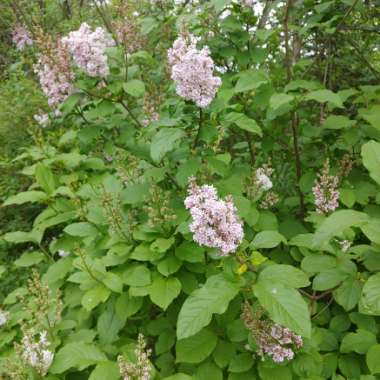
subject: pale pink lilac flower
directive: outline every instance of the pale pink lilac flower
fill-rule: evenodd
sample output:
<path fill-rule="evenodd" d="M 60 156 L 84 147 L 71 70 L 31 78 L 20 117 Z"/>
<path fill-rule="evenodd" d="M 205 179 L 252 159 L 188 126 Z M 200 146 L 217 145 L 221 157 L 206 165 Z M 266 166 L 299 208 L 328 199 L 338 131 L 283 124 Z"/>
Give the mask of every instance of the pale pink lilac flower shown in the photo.
<path fill-rule="evenodd" d="M 316 212 L 326 214 L 333 211 L 339 207 L 339 199 L 340 193 L 338 189 L 339 180 L 338 176 L 333 176 L 329 174 L 330 168 L 329 164 L 329 160 L 326 160 L 321 174 L 318 174 L 318 178 L 315 182 L 315 184 L 312 189 L 315 199 Z"/>
<path fill-rule="evenodd" d="M 301 337 L 290 330 L 290 329 L 274 323 L 271 320 L 263 318 L 263 313 L 259 310 L 253 311 L 249 303 L 245 302 L 242 306 L 242 310 L 241 317 L 245 325 L 255 340 L 257 345 L 257 354 L 264 360 L 266 356 L 271 358 L 275 363 L 281 363 L 287 360 L 292 360 L 295 355 L 293 348 L 300 349 L 303 345 L 303 341 Z"/>
<path fill-rule="evenodd" d="M 220 78 L 213 75 L 214 67 L 214 63 L 211 57 L 209 48 L 206 46 L 199 50 L 196 47 L 196 38 L 191 35 L 187 37 L 179 37 L 174 43 L 172 48 L 168 52 L 168 60 L 171 67 L 171 77 L 176 84 L 176 90 L 177 94 L 187 100 L 193 101 L 198 107 L 205 108 L 210 104 L 222 82 Z"/>
<path fill-rule="evenodd" d="M 192 222 L 190 225 L 190 230 L 193 234 L 193 238 L 198 244 L 218 249 L 219 253 L 223 256 L 236 251 L 244 237 L 243 224 L 238 218 L 236 208 L 233 203 L 232 197 L 226 197 L 225 200 L 219 199 L 215 187 L 208 185 L 198 186 L 193 178 L 189 182 L 188 195 L 184 202 L 192 217 Z"/>
<path fill-rule="evenodd" d="M 248 7 L 253 7 L 256 1 L 257 0 L 243 0 L 243 4 Z"/>
<path fill-rule="evenodd" d="M 70 58 L 67 49 L 59 39 L 54 46 L 48 46 L 45 50 L 45 54 L 41 54 L 37 63 L 34 67 L 35 73 L 38 75 L 41 87 L 48 100 L 48 104 L 53 107 L 58 105 L 64 101 L 72 92 L 74 88 L 73 87 L 74 74 L 71 69 L 70 64 Z"/>
<path fill-rule="evenodd" d="M 16 25 L 12 33 L 12 40 L 13 42 L 16 46 L 18 50 L 24 50 L 26 46 L 31 46 L 33 45 L 33 41 L 31 37 L 29 32 L 25 26 L 19 24 L 17 25 Z"/>
<path fill-rule="evenodd" d="M 146 343 L 143 335 L 139 333 L 138 338 L 137 346 L 134 352 L 136 357 L 136 363 L 132 363 L 125 360 L 123 356 L 118 357 L 119 370 L 124 380 L 150 380 L 151 376 L 150 374 L 152 369 L 149 359 L 152 351 L 150 349 L 146 349 Z"/>
<path fill-rule="evenodd" d="M 47 374 L 48 370 L 52 363 L 54 357 L 54 353 L 48 349 L 50 343 L 47 338 L 47 333 L 48 332 L 44 331 L 39 334 L 39 339 L 35 339 L 33 332 L 28 332 L 24 333 L 22 340 L 22 344 L 23 352 L 22 357 L 25 363 L 36 369 L 41 376 L 45 376 Z"/>
<path fill-rule="evenodd" d="M 70 32 L 68 36 L 63 38 L 62 41 L 68 48 L 73 57 L 74 60 L 78 67 L 92 77 L 105 77 L 109 74 L 108 59 L 106 53 L 106 48 L 113 46 L 115 44 L 111 37 L 107 34 L 103 28 L 99 27 L 92 31 L 90 27 L 87 23 L 83 23 L 78 30 Z"/>
<path fill-rule="evenodd" d="M 264 168 L 258 168 L 256 171 L 255 175 L 256 177 L 256 181 L 260 188 L 265 191 L 270 190 L 273 186 L 273 184 L 268 174 Z"/>
<path fill-rule="evenodd" d="M 2 326 L 6 324 L 9 319 L 10 315 L 9 312 L 5 311 L 0 309 L 0 326 Z"/>
<path fill-rule="evenodd" d="M 49 117 L 48 114 L 44 113 L 39 113 L 41 114 L 35 114 L 33 117 L 38 124 L 43 128 L 44 128 L 48 125 L 49 121 Z"/>
<path fill-rule="evenodd" d="M 63 258 L 64 258 L 70 255 L 70 252 L 68 251 L 62 250 L 58 250 L 58 252 L 57 252 L 60 257 Z"/>

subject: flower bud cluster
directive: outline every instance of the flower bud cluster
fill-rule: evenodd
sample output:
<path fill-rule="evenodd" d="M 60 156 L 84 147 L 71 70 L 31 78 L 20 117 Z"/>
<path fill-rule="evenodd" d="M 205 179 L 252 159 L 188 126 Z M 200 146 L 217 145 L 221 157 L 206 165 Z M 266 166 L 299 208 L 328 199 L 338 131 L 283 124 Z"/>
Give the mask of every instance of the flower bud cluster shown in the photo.
<path fill-rule="evenodd" d="M 191 178 L 189 183 L 188 196 L 185 200 L 185 207 L 189 210 L 192 217 L 192 222 L 190 225 L 190 229 L 193 234 L 193 238 L 198 244 L 213 248 L 217 248 L 220 254 L 224 256 L 236 251 L 244 237 L 243 224 L 238 218 L 236 209 L 231 196 L 227 197 L 223 200 L 218 198 L 217 191 L 214 186 L 206 185 L 198 186 L 194 178 Z"/>
<path fill-rule="evenodd" d="M 318 176 L 312 189 L 315 199 L 316 212 L 326 214 L 333 211 L 339 207 L 339 199 L 340 193 L 338 189 L 339 180 L 339 176 L 333 176 L 329 174 L 330 168 L 329 160 L 327 159 L 324 164 L 323 170 Z"/>
<path fill-rule="evenodd" d="M 31 37 L 29 32 L 25 26 L 18 24 L 17 24 L 14 29 L 12 33 L 12 40 L 13 42 L 16 46 L 18 50 L 24 50 L 26 46 L 31 46 L 33 45 L 33 41 Z"/>
<path fill-rule="evenodd" d="M 353 160 L 351 155 L 349 154 L 344 154 L 342 158 L 339 163 L 339 167 L 337 175 L 340 179 L 341 180 L 349 175 L 352 170 L 353 164 Z"/>
<path fill-rule="evenodd" d="M 209 48 L 206 46 L 201 50 L 196 49 L 196 40 L 194 36 L 190 35 L 186 37 L 182 36 L 175 40 L 172 48 L 168 52 L 168 60 L 171 67 L 171 77 L 176 84 L 176 90 L 177 94 L 187 100 L 193 101 L 198 107 L 205 108 L 210 104 L 222 82 L 220 78 L 213 75 L 214 67 L 214 63 L 211 57 Z"/>
<path fill-rule="evenodd" d="M 70 32 L 67 37 L 62 38 L 62 42 L 66 45 L 73 57 L 74 61 L 80 69 L 81 69 L 91 77 L 106 77 L 109 72 L 108 61 L 106 53 L 106 48 L 113 46 L 114 42 L 110 36 L 108 36 L 104 29 L 100 27 L 96 28 L 94 32 L 92 32 L 90 26 L 86 23 L 82 23 L 78 30 Z"/>
<path fill-rule="evenodd" d="M 149 359 L 151 354 L 151 350 L 146 348 L 146 343 L 143 335 L 139 333 L 138 338 L 137 346 L 134 352 L 136 357 L 136 363 L 131 363 L 126 361 L 124 357 L 118 356 L 119 370 L 124 380 L 150 380 L 151 365 Z"/>
<path fill-rule="evenodd" d="M 267 357 L 270 357 L 274 362 L 279 363 L 291 360 L 295 357 L 294 348 L 298 349 L 303 346 L 303 341 L 301 337 L 290 330 L 290 329 L 274 323 L 268 319 L 264 319 L 261 311 L 259 310 L 253 311 L 249 303 L 245 302 L 242 306 L 242 310 L 241 317 L 247 328 L 251 333 L 257 344 L 257 353 L 263 360 Z"/>
<path fill-rule="evenodd" d="M 169 205 L 170 201 L 169 194 L 163 191 L 158 185 L 152 184 L 149 191 L 149 195 L 146 202 L 148 206 L 144 206 L 143 209 L 148 215 L 148 224 L 152 227 L 163 227 L 163 228 L 174 221 L 177 217 L 173 209 Z"/>

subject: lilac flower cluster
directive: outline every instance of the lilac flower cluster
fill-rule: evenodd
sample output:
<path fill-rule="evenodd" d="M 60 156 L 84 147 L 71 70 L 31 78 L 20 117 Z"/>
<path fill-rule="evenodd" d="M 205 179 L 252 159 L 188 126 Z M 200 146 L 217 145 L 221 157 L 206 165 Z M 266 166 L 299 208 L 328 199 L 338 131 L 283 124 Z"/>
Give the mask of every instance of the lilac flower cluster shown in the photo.
<path fill-rule="evenodd" d="M 25 26 L 19 24 L 17 25 L 16 25 L 12 33 L 12 40 L 13 42 L 16 46 L 18 50 L 22 50 L 27 46 L 32 46 L 33 44 L 33 40 L 32 40 L 29 32 Z"/>
<path fill-rule="evenodd" d="M 214 67 L 214 63 L 210 55 L 210 51 L 206 45 L 201 51 L 196 48 L 196 40 L 194 36 L 190 35 L 187 37 L 179 37 L 174 43 L 172 48 L 168 52 L 168 60 L 171 67 L 171 78 L 175 81 L 177 94 L 187 100 L 194 101 L 198 107 L 205 108 L 210 104 L 222 82 L 219 77 L 213 76 Z"/>
<path fill-rule="evenodd" d="M 257 354 L 264 359 L 268 355 L 274 362 L 279 363 L 293 359 L 295 354 L 293 348 L 300 349 L 303 345 L 303 341 L 301 337 L 290 330 L 290 329 L 274 323 L 270 320 L 266 319 L 262 319 L 262 313 L 259 309 L 254 313 L 248 301 L 242 305 L 242 312 L 241 317 L 247 328 L 251 333 L 257 344 Z"/>
<path fill-rule="evenodd" d="M 40 339 L 36 340 L 32 332 L 26 332 L 22 340 L 22 346 L 23 352 L 22 357 L 25 362 L 26 363 L 37 370 L 38 373 L 42 376 L 46 375 L 54 357 L 54 353 L 48 349 L 50 343 L 47 339 L 47 333 L 48 332 L 44 331 L 39 334 L 39 338 Z"/>
<path fill-rule="evenodd" d="M 139 333 L 138 338 L 137 346 L 134 352 L 138 363 L 132 363 L 128 362 L 121 356 L 118 357 L 119 370 L 124 380 L 150 380 L 151 365 L 149 359 L 151 354 L 151 350 L 146 348 L 146 343 L 143 335 Z"/>
<path fill-rule="evenodd" d="M 91 77 L 106 77 L 109 72 L 107 56 L 105 52 L 106 48 L 113 46 L 114 42 L 111 37 L 107 35 L 104 29 L 100 27 L 96 28 L 94 32 L 92 32 L 90 27 L 87 23 L 83 23 L 77 31 L 70 32 L 68 36 L 63 38 L 62 41 L 68 48 L 76 64 Z"/>
<path fill-rule="evenodd" d="M 49 121 L 49 117 L 48 114 L 44 113 L 39 113 L 41 114 L 35 114 L 33 117 L 36 122 L 43 128 L 44 128 L 48 125 Z"/>
<path fill-rule="evenodd" d="M 228 197 L 224 200 L 219 199 L 215 187 L 208 185 L 198 186 L 193 178 L 191 177 L 188 190 L 188 196 L 185 200 L 185 207 L 190 210 L 192 221 L 190 225 L 190 229 L 193 234 L 193 238 L 198 244 L 218 249 L 221 255 L 225 256 L 232 252 L 234 252 L 242 241 L 244 236 L 243 225 L 236 215 L 236 209 L 233 203 L 232 197 Z"/>
<path fill-rule="evenodd" d="M 267 168 L 258 168 L 255 173 L 256 181 L 257 185 L 263 190 L 265 191 L 270 190 L 273 186 L 272 182 L 270 178 L 270 174 L 271 174 L 273 170 L 269 173 L 268 172 Z"/>
<path fill-rule="evenodd" d="M 255 0 L 243 0 L 243 4 L 248 7 L 253 7 L 255 4 Z"/>
<path fill-rule="evenodd" d="M 51 106 L 56 106 L 63 102 L 66 98 L 73 90 L 73 85 L 74 75 L 70 66 L 70 57 L 66 48 L 59 39 L 54 47 L 50 42 L 43 53 L 40 56 L 38 62 L 34 67 L 35 73 L 38 75 L 41 87 L 48 100 L 48 104 Z"/>
<path fill-rule="evenodd" d="M 340 194 L 339 190 L 337 189 L 339 182 L 339 176 L 333 176 L 329 174 L 330 169 L 329 160 L 326 160 L 321 174 L 318 174 L 318 178 L 315 182 L 315 184 L 312 189 L 315 199 L 316 212 L 326 214 L 334 210 L 339 207 L 339 202 L 338 202 Z"/>

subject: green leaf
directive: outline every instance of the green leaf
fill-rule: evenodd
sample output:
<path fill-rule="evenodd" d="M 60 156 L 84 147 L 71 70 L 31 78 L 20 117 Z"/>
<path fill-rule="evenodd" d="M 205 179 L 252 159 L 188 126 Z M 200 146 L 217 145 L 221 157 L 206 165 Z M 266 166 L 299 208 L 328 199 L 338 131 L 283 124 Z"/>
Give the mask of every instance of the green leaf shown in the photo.
<path fill-rule="evenodd" d="M 146 266 L 142 265 L 134 264 L 130 266 L 123 272 L 123 281 L 126 285 L 133 286 L 145 286 L 150 284 L 151 282 L 151 277 L 149 269 Z"/>
<path fill-rule="evenodd" d="M 135 314 L 139 311 L 142 306 L 143 302 L 143 298 L 141 297 L 134 297 L 128 294 L 129 293 L 124 293 L 119 296 L 119 297 L 116 302 L 115 306 L 115 310 L 117 315 L 119 319 L 123 321 L 127 319 L 129 317 Z"/>
<path fill-rule="evenodd" d="M 323 90 L 318 90 L 312 91 L 306 95 L 305 100 L 314 100 L 320 103 L 324 103 L 327 102 L 334 107 L 343 108 L 343 104 L 342 100 L 339 95 L 331 91 L 326 89 L 321 89 Z"/>
<path fill-rule="evenodd" d="M 53 363 L 48 372 L 55 374 L 60 374 L 66 371 L 71 368 L 77 368 L 81 370 L 85 369 L 89 366 L 103 362 L 107 360 L 106 356 L 100 350 L 96 345 L 82 342 L 76 342 L 67 344 L 60 349 L 55 356 Z"/>
<path fill-rule="evenodd" d="M 151 245 L 150 247 L 153 252 L 163 253 L 167 251 L 174 243 L 174 237 L 172 237 L 168 239 L 163 238 L 159 238 L 154 241 Z"/>
<path fill-rule="evenodd" d="M 166 377 L 162 380 L 190 380 L 194 379 L 190 376 L 186 374 L 182 373 L 178 373 L 171 376 L 167 377 Z"/>
<path fill-rule="evenodd" d="M 177 247 L 176 246 L 175 255 L 182 260 L 187 261 L 193 263 L 199 262 L 203 262 L 204 260 L 204 249 L 198 245 L 193 242 L 183 242 L 182 244 Z"/>
<path fill-rule="evenodd" d="M 269 111 L 272 118 L 283 115 L 284 114 L 290 111 L 293 107 L 293 103 L 292 103 L 295 98 L 293 95 L 285 94 L 286 93 L 282 93 L 278 94 L 273 94 L 269 102 L 270 107 Z"/>
<path fill-rule="evenodd" d="M 110 290 L 106 288 L 103 284 L 98 284 L 93 288 L 87 291 L 83 296 L 81 301 L 83 306 L 87 311 L 91 311 L 93 309 L 99 304 L 105 302 L 111 294 Z"/>
<path fill-rule="evenodd" d="M 111 290 L 114 292 L 121 293 L 123 288 L 123 282 L 119 275 L 116 274 L 111 272 L 107 272 L 102 278 L 102 282 Z"/>
<path fill-rule="evenodd" d="M 370 315 L 380 315 L 380 273 L 371 276 L 364 285 L 362 292 L 362 295 L 360 301 L 359 308 L 359 312 L 363 314 Z"/>
<path fill-rule="evenodd" d="M 72 268 L 72 262 L 74 260 L 70 257 L 64 257 L 66 258 L 62 258 L 54 263 L 55 264 L 50 265 L 46 273 L 44 274 L 43 279 L 45 281 L 50 285 L 51 285 L 58 281 L 63 279 L 70 271 Z"/>
<path fill-rule="evenodd" d="M 177 258 L 176 256 L 171 255 L 161 260 L 157 265 L 157 269 L 160 273 L 166 277 L 167 277 L 172 274 L 177 272 L 181 266 L 182 265 L 182 261 Z"/>
<path fill-rule="evenodd" d="M 98 364 L 92 372 L 89 378 L 89 380 L 118 380 L 122 377 L 121 376 L 119 372 L 119 367 L 117 363 L 113 362 L 103 362 L 105 363 Z"/>
<path fill-rule="evenodd" d="M 310 337 L 311 331 L 311 325 L 308 307 L 298 291 L 287 287 L 282 284 L 271 281 L 258 281 L 256 285 L 253 287 L 254 293 L 258 299 L 261 305 L 269 314 L 272 319 L 277 323 L 285 326 L 297 333 L 305 337 Z"/>
<path fill-rule="evenodd" d="M 254 249 L 271 248 L 273 248 L 277 246 L 282 242 L 286 244 L 286 240 L 285 237 L 276 231 L 262 231 L 257 234 L 252 242 L 251 241 L 250 247 Z"/>
<path fill-rule="evenodd" d="M 313 289 L 318 291 L 322 291 L 327 290 L 333 288 L 338 285 L 350 275 L 336 268 L 333 269 L 331 269 L 324 271 L 323 271 L 316 276 L 313 281 Z"/>
<path fill-rule="evenodd" d="M 40 202 L 44 202 L 47 198 L 47 197 L 46 193 L 39 191 L 28 191 L 24 192 L 21 192 L 15 195 L 8 198 L 3 204 L 3 206 L 13 205 L 16 204 L 18 205 L 23 204 L 29 202 L 33 203 L 35 202 L 39 203 Z"/>
<path fill-rule="evenodd" d="M 35 265 L 39 263 L 45 259 L 45 255 L 41 252 L 36 251 L 32 252 L 26 252 L 18 259 L 14 261 L 14 265 L 18 267 L 27 267 Z"/>
<path fill-rule="evenodd" d="M 160 277 L 155 279 L 150 287 L 149 292 L 150 297 L 153 303 L 159 306 L 165 310 L 179 294 L 181 290 L 181 285 L 180 281 L 176 278 L 172 277 L 173 278 L 164 278 Z"/>
<path fill-rule="evenodd" d="M 184 136 L 184 132 L 180 129 L 176 128 L 163 128 L 158 131 L 154 136 L 151 143 L 150 152 L 152 159 L 156 162 L 160 162 L 165 155 L 169 152 L 174 149 L 175 144 L 178 140 Z"/>
<path fill-rule="evenodd" d="M 262 131 L 260 127 L 255 120 L 250 118 L 244 114 L 242 113 L 232 112 L 228 114 L 227 114 L 223 122 L 227 124 L 227 125 L 234 124 L 241 129 L 249 132 L 257 134 L 262 137 Z"/>
<path fill-rule="evenodd" d="M 243 92 L 255 89 L 268 82 L 267 76 L 265 72 L 261 70 L 247 70 L 239 73 L 239 78 L 236 84 L 234 89 L 235 93 Z"/>
<path fill-rule="evenodd" d="M 210 361 L 201 364 L 197 369 L 194 375 L 193 376 L 193 380 L 211 380 L 209 379 L 218 380 L 223 380 L 223 374 L 220 368 Z"/>
<path fill-rule="evenodd" d="M 39 244 L 42 238 L 42 232 L 38 230 L 32 230 L 34 231 L 26 232 L 18 231 L 6 233 L 3 237 L 4 240 L 11 243 L 14 243 L 19 244 L 17 243 L 33 242 Z"/>
<path fill-rule="evenodd" d="M 343 281 L 343 282 L 339 288 L 334 292 L 334 297 L 337 303 L 343 307 L 347 311 L 351 310 L 358 304 L 361 294 L 362 287 L 359 281 L 354 278 L 350 277 Z"/>
<path fill-rule="evenodd" d="M 236 373 L 246 372 L 247 371 L 253 366 L 254 362 L 252 359 L 252 355 L 248 353 L 241 353 L 243 354 L 236 355 L 232 358 L 228 368 L 229 372 Z"/>
<path fill-rule="evenodd" d="M 334 268 L 337 266 L 337 262 L 336 258 L 331 256 L 325 255 L 312 254 L 308 256 L 307 256 L 302 260 L 301 267 L 305 272 L 312 273 L 310 274 L 321 272 L 330 269 Z"/>
<path fill-rule="evenodd" d="M 310 282 L 307 275 L 301 270 L 290 265 L 272 264 L 274 265 L 269 265 L 262 270 L 259 275 L 259 280 L 264 281 L 271 282 L 269 281 L 277 282 L 290 287 L 296 288 L 300 288 L 308 286 Z"/>
<path fill-rule="evenodd" d="M 179 313 L 177 325 L 177 335 L 178 339 L 183 339 L 191 336 L 195 334 L 210 323 L 213 314 L 221 314 L 226 311 L 229 303 L 237 294 L 240 288 L 238 284 L 230 282 L 221 274 L 209 277 L 203 287 L 194 291 L 185 301 Z"/>
<path fill-rule="evenodd" d="M 362 146 L 361 154 L 363 161 L 364 166 L 366 167 L 370 174 L 371 178 L 377 182 L 380 186 L 380 143 L 371 140 Z"/>
<path fill-rule="evenodd" d="M 360 112 L 360 116 L 361 116 L 375 128 L 380 131 L 380 105 L 375 105 L 370 108 Z"/>
<path fill-rule="evenodd" d="M 265 363 L 260 363 L 259 368 L 259 375 L 260 375 L 259 379 L 264 380 L 292 380 L 293 378 L 291 370 L 286 366 L 264 367 Z"/>
<path fill-rule="evenodd" d="M 345 116 L 339 115 L 332 115 L 328 116 L 324 122 L 323 121 L 322 127 L 326 129 L 339 129 L 348 128 L 354 126 L 356 123 L 356 121 L 352 120 Z"/>
<path fill-rule="evenodd" d="M 313 240 L 313 244 L 317 247 L 321 247 L 325 246 L 329 242 L 332 237 L 336 236 L 341 233 L 346 229 L 353 226 L 360 226 L 364 224 L 368 221 L 368 216 L 364 213 L 358 211 L 352 210 L 340 210 L 336 211 L 325 219 L 320 225 L 314 235 Z"/>
<path fill-rule="evenodd" d="M 368 331 L 359 329 L 354 333 L 352 332 L 348 333 L 343 337 L 340 348 L 340 352 L 344 353 L 355 352 L 359 354 L 365 354 L 369 349 L 372 345 L 376 344 L 376 335 Z"/>
<path fill-rule="evenodd" d="M 213 353 L 213 358 L 217 365 L 222 368 L 226 367 L 234 356 L 236 350 L 233 344 L 228 342 L 228 343 L 223 341 L 219 339 L 218 342 L 217 346 Z"/>
<path fill-rule="evenodd" d="M 134 79 L 129 81 L 123 85 L 124 91 L 130 95 L 134 97 L 140 97 L 144 95 L 145 91 L 145 85 L 142 81 Z"/>
<path fill-rule="evenodd" d="M 380 355 L 380 344 L 376 344 L 372 346 L 371 346 L 368 351 L 366 355 L 366 362 L 371 374 L 379 374 L 380 372 L 380 359 L 379 361 Z"/>
<path fill-rule="evenodd" d="M 49 195 L 53 193 L 55 189 L 55 183 L 54 176 L 50 169 L 45 166 L 42 164 L 37 164 L 35 170 L 35 174 L 38 185 Z"/>
<path fill-rule="evenodd" d="M 100 341 L 104 344 L 110 344 L 114 342 L 119 338 L 118 333 L 124 325 L 125 321 L 121 320 L 118 316 L 112 304 L 108 303 L 106 310 L 102 313 L 98 319 L 97 324 L 97 330 L 99 335 Z"/>
<path fill-rule="evenodd" d="M 97 231 L 96 226 L 95 228 L 92 224 L 85 222 L 81 222 L 77 223 L 74 223 L 67 226 L 64 230 L 66 233 L 72 236 L 86 237 L 89 236 L 96 235 Z"/>
<path fill-rule="evenodd" d="M 366 235 L 366 237 L 374 243 L 380 245 L 380 233 L 379 235 L 380 227 L 380 219 L 378 218 L 371 218 L 368 222 L 361 227 L 362 232 Z"/>
<path fill-rule="evenodd" d="M 190 337 L 177 341 L 176 348 L 176 362 L 193 363 L 198 363 L 202 361 L 208 357 L 212 353 L 216 346 L 217 342 L 217 338 L 215 334 L 207 329 L 204 329 L 196 334 Z"/>

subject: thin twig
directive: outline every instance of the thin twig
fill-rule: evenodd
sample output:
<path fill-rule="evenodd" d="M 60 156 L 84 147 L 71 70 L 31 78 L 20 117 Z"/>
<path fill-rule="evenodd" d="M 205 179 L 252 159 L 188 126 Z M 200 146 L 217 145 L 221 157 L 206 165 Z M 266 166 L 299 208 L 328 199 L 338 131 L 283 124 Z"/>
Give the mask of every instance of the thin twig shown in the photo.
<path fill-rule="evenodd" d="M 351 12 L 355 7 L 358 1 L 359 0 L 355 0 L 351 6 L 346 12 L 341 20 L 338 24 L 336 28 L 337 31 L 342 27 L 345 21 Z"/>
<path fill-rule="evenodd" d="M 193 145 L 193 149 L 195 149 L 199 141 L 202 125 L 203 121 L 203 117 L 202 108 L 199 108 L 199 124 L 196 136 L 195 137 Z"/>

